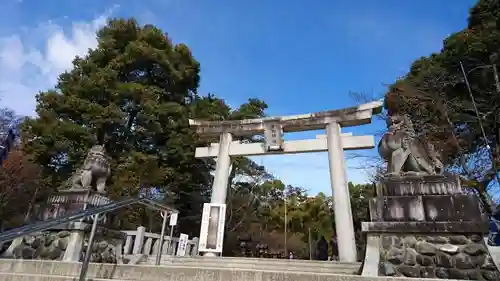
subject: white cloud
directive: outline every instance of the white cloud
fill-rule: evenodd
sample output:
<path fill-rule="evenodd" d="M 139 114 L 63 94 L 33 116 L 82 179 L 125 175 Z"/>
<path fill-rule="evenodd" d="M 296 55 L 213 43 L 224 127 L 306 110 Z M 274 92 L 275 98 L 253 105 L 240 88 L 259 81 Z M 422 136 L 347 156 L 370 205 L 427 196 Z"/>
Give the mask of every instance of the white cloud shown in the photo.
<path fill-rule="evenodd" d="M 35 101 L 34 96 L 40 91 L 52 88 L 55 84 L 59 74 L 71 68 L 73 59 L 77 56 L 82 56 L 86 54 L 89 48 L 97 47 L 96 31 L 106 23 L 106 19 L 117 6 L 110 10 L 92 20 L 72 23 L 69 32 L 62 26 L 50 21 L 30 29 L 26 28 L 20 33 L 0 38 L 0 96 L 2 100 L 2 105 L 14 109 L 18 114 L 27 115 L 34 115 Z"/>

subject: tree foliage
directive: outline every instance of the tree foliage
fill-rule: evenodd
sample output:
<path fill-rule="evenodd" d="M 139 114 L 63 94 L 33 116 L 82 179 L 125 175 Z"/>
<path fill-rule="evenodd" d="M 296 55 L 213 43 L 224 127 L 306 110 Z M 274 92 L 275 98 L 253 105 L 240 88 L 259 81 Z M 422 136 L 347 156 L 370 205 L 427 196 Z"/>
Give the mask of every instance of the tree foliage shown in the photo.
<path fill-rule="evenodd" d="M 35 201 L 39 198 L 44 196 L 49 190 L 44 190 L 39 184 L 40 174 L 40 170 L 38 166 L 32 162 L 26 154 L 22 152 L 16 140 L 7 158 L 3 163 L 0 172 L 0 230 L 17 226 L 24 223 L 24 217 Z M 7 132 L 12 128 L 16 133 L 24 117 L 17 115 L 11 108 L 5 107 L 0 109 L 0 139 L 3 140 L 7 136 Z"/>
<path fill-rule="evenodd" d="M 25 145 L 25 149 L 43 169 L 42 174 L 44 181 L 53 186 L 58 186 L 70 176 L 73 170 L 80 166 L 89 148 L 95 144 L 104 144 L 111 159 L 112 176 L 108 181 L 108 191 L 112 198 L 138 194 L 142 189 L 158 188 L 162 191 L 169 191 L 175 198 L 176 206 L 186 217 L 198 213 L 209 179 L 208 166 L 193 157 L 197 138 L 187 125 L 190 114 L 189 104 L 196 98 L 199 79 L 199 63 L 195 60 L 187 46 L 180 44 L 173 44 L 166 34 L 152 25 L 139 26 L 135 20 L 113 19 L 97 33 L 98 47 L 89 51 L 86 56 L 74 58 L 73 69 L 60 75 L 55 89 L 37 95 L 37 118 L 32 118 L 23 123 L 23 139 L 35 139 Z M 199 194 L 198 199 L 193 194 Z"/>
<path fill-rule="evenodd" d="M 173 43 L 165 33 L 151 25 L 139 26 L 135 20 L 113 19 L 97 33 L 98 46 L 83 57 L 77 57 L 73 62 L 73 69 L 60 75 L 55 89 L 37 94 L 37 118 L 29 118 L 23 125 L 23 140 L 32 140 L 24 144 L 25 150 L 42 169 L 42 179 L 46 185 L 58 186 L 70 177 L 71 173 L 81 165 L 89 148 L 96 144 L 104 144 L 111 159 L 112 176 L 108 181 L 108 191 L 111 198 L 133 196 L 153 190 L 163 195 L 165 202 L 172 204 L 181 212 L 180 222 L 186 232 L 193 235 L 197 232 L 202 203 L 207 201 L 212 180 L 210 172 L 213 168 L 213 161 L 202 161 L 194 157 L 195 147 L 211 141 L 199 138 L 188 124 L 188 118 L 215 120 L 250 118 L 262 116 L 267 104 L 254 98 L 234 110 L 213 95 L 203 96 L 198 95 L 199 74 L 200 66 L 186 45 Z M 127 216 L 136 222 L 145 222 L 145 211 L 138 208 L 135 213 Z M 242 165 L 234 165 L 237 170 L 252 169 L 249 160 L 235 159 Z"/>
<path fill-rule="evenodd" d="M 499 149 L 500 139 L 500 90 L 497 86 L 493 65 L 498 69 L 498 51 L 500 47 L 500 2 L 491 0 L 479 0 L 470 11 L 467 27 L 451 35 L 443 41 L 443 46 L 440 52 L 416 60 L 412 65 L 407 75 L 392 85 L 386 96 L 386 105 L 390 114 L 398 112 L 408 114 L 414 121 L 419 133 L 433 142 L 442 152 L 444 161 L 452 171 L 459 172 L 468 180 L 482 182 L 487 178 L 487 186 L 495 175 L 494 168 L 499 167 L 500 159 Z M 470 86 L 470 94 L 467 82 Z"/>
<path fill-rule="evenodd" d="M 254 186 L 252 195 L 242 192 L 238 198 L 233 197 L 233 206 L 239 206 L 232 209 L 232 213 L 237 214 L 238 220 L 229 220 L 229 227 L 225 242 L 225 250 L 227 255 L 238 255 L 240 251 L 237 238 L 241 235 L 245 236 L 249 235 L 255 241 L 268 244 L 271 252 L 284 252 L 286 239 L 286 249 L 295 253 L 296 257 L 306 259 L 310 257 L 309 245 L 311 247 L 314 255 L 316 241 L 323 235 L 329 241 L 336 236 L 335 229 L 333 198 L 321 193 L 315 196 L 309 196 L 303 188 L 286 185 L 280 180 L 273 179 Z M 369 220 L 368 199 L 373 197 L 374 190 L 372 185 L 357 185 L 349 183 L 349 187 L 351 194 L 351 203 L 357 243 L 360 259 L 364 253 L 365 239 L 361 231 L 361 222 Z M 336 251 L 331 246 L 329 251 Z"/>
<path fill-rule="evenodd" d="M 10 152 L 8 159 L 3 164 L 0 170 L 0 230 L 19 226 L 25 223 L 25 216 L 32 207 L 34 203 L 46 197 L 52 190 L 42 187 L 39 182 L 40 176 L 40 171 L 39 166 L 32 162 L 26 154 L 24 154 L 18 147 Z"/>

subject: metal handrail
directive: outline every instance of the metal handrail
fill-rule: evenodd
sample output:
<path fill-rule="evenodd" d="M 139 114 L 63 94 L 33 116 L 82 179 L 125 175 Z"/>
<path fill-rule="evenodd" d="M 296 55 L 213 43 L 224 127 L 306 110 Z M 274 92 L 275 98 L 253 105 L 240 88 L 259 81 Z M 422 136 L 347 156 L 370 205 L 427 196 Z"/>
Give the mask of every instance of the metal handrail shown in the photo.
<path fill-rule="evenodd" d="M 97 207 L 88 209 L 81 212 L 67 215 L 59 217 L 46 221 L 41 221 L 37 222 L 13 229 L 0 233 L 0 243 L 7 242 L 26 235 L 45 230 L 67 223 L 85 218 L 93 215 L 107 212 L 135 203 L 138 199 L 129 199 L 131 198 L 111 203 Z"/>
<path fill-rule="evenodd" d="M 84 281 L 87 273 L 90 260 L 92 246 L 100 214 L 106 213 L 112 211 L 137 203 L 162 212 L 164 217 L 164 222 L 162 228 L 162 233 L 164 233 L 165 221 L 168 213 L 179 213 L 176 209 L 167 206 L 146 197 L 140 198 L 128 198 L 100 206 L 84 210 L 78 213 L 63 216 L 47 221 L 42 221 L 27 225 L 0 233 L 0 244 L 6 242 L 37 232 L 49 229 L 67 223 L 89 217 L 93 216 L 93 222 L 86 253 L 83 261 L 79 280 Z M 161 255 L 161 244 L 160 249 L 159 255 Z"/>
<path fill-rule="evenodd" d="M 101 206 L 90 208 L 81 212 L 60 217 L 50 220 L 37 222 L 0 233 L 0 243 L 8 242 L 16 238 L 52 228 L 57 226 L 63 224 L 78 220 L 95 215 L 112 211 L 137 203 L 159 211 L 177 212 L 177 210 L 154 201 L 148 198 L 128 198 Z"/>

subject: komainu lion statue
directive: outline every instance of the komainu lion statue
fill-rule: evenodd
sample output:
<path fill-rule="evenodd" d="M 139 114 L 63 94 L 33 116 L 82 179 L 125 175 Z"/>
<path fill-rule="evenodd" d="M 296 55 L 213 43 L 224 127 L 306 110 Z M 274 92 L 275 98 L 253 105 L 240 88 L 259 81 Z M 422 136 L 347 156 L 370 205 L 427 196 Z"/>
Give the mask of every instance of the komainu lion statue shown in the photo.
<path fill-rule="evenodd" d="M 110 174 L 110 167 L 109 163 L 104 146 L 100 145 L 95 145 L 89 151 L 82 166 L 74 175 L 70 180 L 71 189 L 75 189 L 84 188 L 95 190 L 101 194 L 105 194 L 106 190 L 106 181 Z"/>
<path fill-rule="evenodd" d="M 411 120 L 405 115 L 393 115 L 388 118 L 387 123 L 388 130 L 379 142 L 378 149 L 380 156 L 388 162 L 388 167 L 387 171 L 388 175 L 403 175 L 407 174 L 422 175 L 434 175 L 443 173 L 443 165 L 432 145 L 425 142 L 416 136 Z"/>

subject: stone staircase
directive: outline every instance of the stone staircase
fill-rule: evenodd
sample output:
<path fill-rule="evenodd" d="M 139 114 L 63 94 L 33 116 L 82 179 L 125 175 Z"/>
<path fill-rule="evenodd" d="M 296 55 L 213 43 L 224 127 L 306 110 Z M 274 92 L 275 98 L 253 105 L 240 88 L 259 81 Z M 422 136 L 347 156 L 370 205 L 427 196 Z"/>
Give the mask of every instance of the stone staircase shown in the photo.
<path fill-rule="evenodd" d="M 318 281 L 355 280 L 359 279 L 349 279 L 349 277 L 362 277 L 353 275 L 358 271 L 360 263 L 318 262 L 314 261 L 255 259 L 229 258 L 163 258 L 161 267 L 148 264 L 154 262 L 153 256 L 142 264 L 134 265 L 91 264 L 88 271 L 87 277 L 89 281 L 130 280 L 141 281 L 182 280 L 190 281 L 219 280 L 232 280 L 236 281 L 259 280 Z M 69 281 L 78 280 L 80 264 L 56 261 L 0 259 L 0 280 L 7 281 Z"/>
<path fill-rule="evenodd" d="M 228 265 L 222 266 L 223 262 L 215 262 L 207 258 L 200 258 L 206 261 L 182 260 L 178 262 L 172 260 L 171 264 L 158 266 L 144 264 L 136 265 L 90 264 L 86 281 L 211 281 L 265 281 L 269 280 L 278 281 L 409 281 L 405 278 L 379 277 L 365 277 L 357 275 L 341 274 L 358 268 L 360 264 L 350 264 L 331 262 L 292 261 L 281 260 L 274 263 L 267 260 L 269 266 L 260 269 L 259 265 L 265 265 L 266 260 L 260 259 L 248 259 L 247 264 L 241 259 L 222 258 Z M 77 281 L 81 263 L 54 261 L 0 259 L 0 280 L 5 281 Z M 327 264 L 336 270 L 326 271 Z M 412 280 L 424 280 L 429 281 L 437 279 L 423 279 L 417 278 Z M 169 259 L 164 259 L 162 263 L 167 263 Z"/>
<path fill-rule="evenodd" d="M 301 281 L 372 280 L 351 274 L 358 270 L 360 263 L 350 264 L 331 262 L 298 261 L 278 260 L 223 258 L 219 260 L 199 257 L 201 258 L 184 258 L 180 259 L 164 258 L 160 267 L 146 264 L 134 265 L 90 264 L 86 280 L 93 281 L 107 281 L 112 280 L 127 281 L 174 281 L 201 281 L 230 280 L 234 281 L 273 280 Z M 80 263 L 53 261 L 0 259 L 0 280 L 5 281 L 78 281 Z M 154 259 L 147 259 L 146 263 L 154 262 Z"/>

